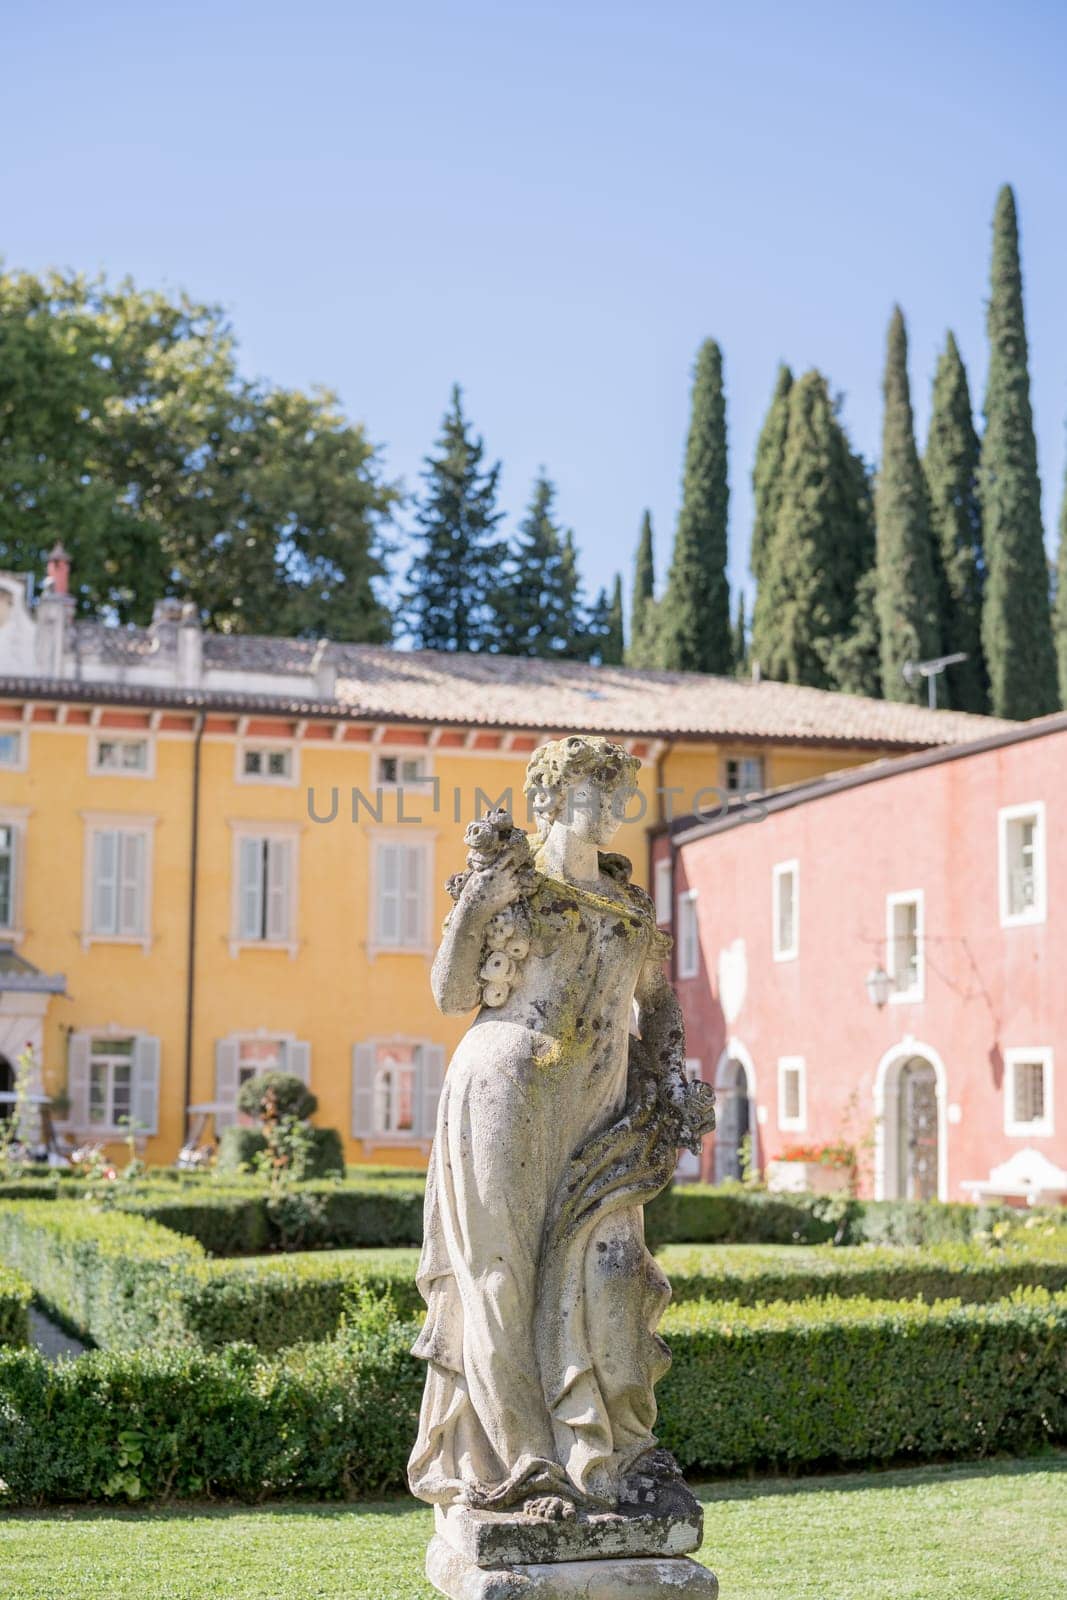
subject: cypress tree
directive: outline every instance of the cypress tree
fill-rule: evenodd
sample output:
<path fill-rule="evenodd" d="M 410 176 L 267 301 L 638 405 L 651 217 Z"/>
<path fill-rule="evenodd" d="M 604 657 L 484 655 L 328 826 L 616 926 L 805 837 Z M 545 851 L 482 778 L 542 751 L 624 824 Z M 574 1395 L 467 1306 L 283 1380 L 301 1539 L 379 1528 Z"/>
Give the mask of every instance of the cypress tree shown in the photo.
<path fill-rule="evenodd" d="M 1067 475 L 1065 483 L 1059 523 L 1059 540 L 1056 575 L 1056 643 L 1058 662 L 1060 703 L 1067 709 Z"/>
<path fill-rule="evenodd" d="M 561 639 L 564 645 L 559 653 L 572 659 L 589 659 L 590 647 L 586 631 L 587 614 L 578 563 L 573 531 L 568 529 L 563 536 L 560 585 Z"/>
<path fill-rule="evenodd" d="M 426 458 L 423 476 L 426 491 L 417 499 L 415 517 L 423 544 L 408 569 L 409 590 L 403 601 L 409 631 L 417 647 L 461 651 L 488 649 L 497 643 L 494 603 L 507 546 L 493 536 L 502 514 L 495 509 L 500 463 L 483 470 L 484 442 L 473 434 L 463 411 L 461 389 L 455 385 L 439 436 L 437 454 Z"/>
<path fill-rule="evenodd" d="M 758 442 L 752 478 L 755 508 L 750 548 L 750 568 L 758 583 L 762 574 L 764 556 L 774 528 L 781 499 L 781 482 L 788 424 L 788 397 L 793 384 L 792 371 L 783 363 L 779 367 L 774 391 Z"/>
<path fill-rule="evenodd" d="M 959 709 L 980 714 L 989 710 L 989 687 L 981 638 L 981 614 L 984 565 L 978 482 L 980 444 L 973 422 L 967 374 L 951 330 L 936 369 L 931 416 L 923 465 L 934 537 L 943 648 L 946 653 L 964 652 L 969 659 L 950 668 L 946 674 L 947 702 Z"/>
<path fill-rule="evenodd" d="M 574 627 L 573 573 L 565 567 L 563 532 L 554 515 L 556 490 L 542 470 L 535 480 L 528 509 L 520 523 L 516 543 L 507 572 L 494 598 L 496 647 L 503 653 L 523 656 L 546 657 L 566 654 L 572 648 Z"/>
<path fill-rule="evenodd" d="M 874 561 L 874 539 L 868 479 L 864 463 L 852 450 L 823 376 L 813 369 L 792 384 L 788 399 L 787 440 L 781 475 L 781 497 L 774 526 L 762 559 L 763 576 L 757 591 L 750 647 L 751 656 L 772 679 L 827 688 L 838 687 L 829 653 L 835 643 L 850 638 L 857 626 L 858 582 Z"/>
<path fill-rule="evenodd" d="M 660 664 L 674 670 L 722 673 L 730 671 L 732 646 L 728 580 L 726 572 L 728 499 L 726 414 L 721 352 L 714 340 L 706 340 L 698 353 L 693 386 L 691 419 L 684 470 L 683 497 L 667 588 L 658 616 Z"/>
<path fill-rule="evenodd" d="M 877 577 L 877 604 L 880 633 L 882 693 L 894 701 L 925 701 L 927 689 L 922 679 L 910 686 L 903 677 L 903 665 L 939 655 L 942 646 L 928 497 L 916 447 L 907 368 L 907 337 L 902 311 L 896 306 L 890 322 L 883 392 L 885 402 L 882 441 L 882 457 L 876 483 Z"/>
<path fill-rule="evenodd" d="M 637 551 L 631 614 L 630 637 L 626 657 L 628 664 L 640 667 L 653 666 L 656 660 L 655 640 L 654 558 L 652 518 L 647 508 L 643 515 Z"/>
<path fill-rule="evenodd" d="M 616 573 L 614 581 L 608 615 L 607 633 L 600 654 L 601 661 L 606 665 L 618 666 L 623 663 L 625 655 L 623 594 L 621 574 Z"/>
<path fill-rule="evenodd" d="M 745 677 L 749 671 L 749 656 L 745 599 L 744 590 L 738 592 L 737 607 L 733 633 L 733 646 L 732 651 L 734 671 L 738 677 Z"/>
<path fill-rule="evenodd" d="M 992 707 L 995 715 L 1024 720 L 1053 710 L 1058 702 L 1055 653 L 1050 617 L 1048 564 L 1043 540 L 1036 447 L 1031 409 L 1017 218 L 1013 192 L 1007 184 L 1000 190 L 995 211 L 990 298 L 987 317 L 990 352 L 985 402 L 986 423 L 979 475 L 987 575 L 983 599 L 982 638 L 990 678 Z"/>

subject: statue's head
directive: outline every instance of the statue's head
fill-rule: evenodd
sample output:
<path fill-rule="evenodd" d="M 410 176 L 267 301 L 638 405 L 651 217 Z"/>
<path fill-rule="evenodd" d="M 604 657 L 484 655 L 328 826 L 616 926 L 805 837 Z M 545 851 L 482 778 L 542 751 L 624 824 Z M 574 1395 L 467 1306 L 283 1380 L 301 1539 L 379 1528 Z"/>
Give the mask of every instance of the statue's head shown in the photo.
<path fill-rule="evenodd" d="M 556 823 L 599 845 L 608 844 L 625 818 L 627 803 L 636 790 L 636 776 L 641 763 L 618 745 L 601 736 L 575 735 L 545 743 L 534 752 L 527 767 L 524 792 L 530 797 L 539 833 L 544 837 Z"/>

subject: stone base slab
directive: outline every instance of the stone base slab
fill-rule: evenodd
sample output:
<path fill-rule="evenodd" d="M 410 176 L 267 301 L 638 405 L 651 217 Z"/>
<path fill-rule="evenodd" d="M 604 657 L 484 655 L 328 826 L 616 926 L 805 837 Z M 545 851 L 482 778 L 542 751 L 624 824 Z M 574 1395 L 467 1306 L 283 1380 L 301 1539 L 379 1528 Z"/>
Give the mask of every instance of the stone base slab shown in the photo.
<path fill-rule="evenodd" d="M 435 1508 L 436 1533 L 472 1564 L 485 1568 L 570 1561 L 577 1562 L 616 1557 L 679 1557 L 700 1548 L 703 1534 L 703 1508 L 680 1478 L 655 1486 L 644 1503 L 608 1512 L 579 1512 L 576 1516 L 556 1521 L 539 1520 L 514 1507 L 503 1511 L 476 1511 L 460 1504 Z"/>
<path fill-rule="evenodd" d="M 440 1536 L 432 1538 L 426 1557 L 426 1573 L 431 1584 L 449 1600 L 718 1600 L 718 1582 L 714 1574 L 688 1558 L 670 1558 L 602 1559 L 525 1564 L 492 1570 L 476 1566 Z"/>

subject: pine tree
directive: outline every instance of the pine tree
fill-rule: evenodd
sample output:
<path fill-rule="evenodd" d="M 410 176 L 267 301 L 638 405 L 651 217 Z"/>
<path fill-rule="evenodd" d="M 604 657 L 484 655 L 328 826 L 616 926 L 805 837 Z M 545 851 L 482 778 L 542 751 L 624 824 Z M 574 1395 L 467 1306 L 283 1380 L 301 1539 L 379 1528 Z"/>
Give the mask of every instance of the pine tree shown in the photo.
<path fill-rule="evenodd" d="M 881 689 L 887 700 L 920 702 L 926 699 L 926 686 L 921 679 L 911 686 L 903 675 L 904 664 L 937 656 L 942 651 L 937 585 L 927 492 L 917 452 L 907 370 L 907 335 L 902 311 L 896 306 L 890 321 L 883 391 L 885 405 L 882 438 L 882 456 L 876 483 L 877 577 L 877 605 L 881 646 Z"/>
<path fill-rule="evenodd" d="M 765 676 L 782 681 L 828 688 L 839 687 L 831 658 L 832 647 L 855 634 L 858 623 L 858 584 L 874 559 L 874 534 L 868 477 L 863 461 L 852 450 L 823 376 L 813 369 L 794 382 L 789 393 L 786 452 L 783 460 L 781 498 L 775 523 L 762 558 L 763 576 L 757 590 L 749 654 Z"/>
<path fill-rule="evenodd" d="M 727 477 L 727 437 L 721 349 L 713 340 L 707 340 L 698 352 L 693 388 L 692 411 L 684 471 L 683 497 L 667 588 L 658 616 L 660 664 L 674 670 L 722 673 L 730 671 L 732 642 L 727 563 L 728 484 Z"/>
<path fill-rule="evenodd" d="M 494 598 L 496 648 L 507 654 L 545 658 L 568 654 L 574 646 L 574 556 L 565 556 L 563 531 L 554 514 L 556 490 L 542 470 L 535 480 L 528 509 L 520 523 L 516 544 L 503 580 Z"/>
<path fill-rule="evenodd" d="M 587 648 L 584 657 L 603 665 L 621 665 L 624 657 L 622 588 L 620 575 L 616 575 L 611 594 L 602 586 L 588 613 L 585 625 Z"/>
<path fill-rule="evenodd" d="M 739 590 L 733 633 L 732 657 L 734 670 L 737 676 L 744 677 L 749 674 L 749 651 L 744 590 Z"/>
<path fill-rule="evenodd" d="M 781 483 L 787 433 L 789 393 L 793 384 L 792 371 L 783 363 L 779 367 L 774 391 L 758 442 L 752 478 L 755 508 L 750 548 L 750 568 L 758 583 L 761 578 L 765 552 L 774 529 L 781 498 Z"/>
<path fill-rule="evenodd" d="M 987 317 L 990 353 L 985 402 L 986 423 L 979 475 L 987 573 L 982 612 L 982 639 L 990 678 L 992 709 L 999 716 L 1023 720 L 1052 711 L 1058 703 L 1055 654 L 1050 617 L 1048 565 L 1043 540 L 1036 447 L 1031 409 L 1017 220 L 1013 191 L 1005 184 L 998 197 L 995 213 L 990 298 Z"/>
<path fill-rule="evenodd" d="M 980 443 L 974 427 L 967 376 L 954 336 L 950 331 L 938 362 L 933 391 L 933 403 L 923 463 L 935 548 L 943 647 L 946 653 L 964 652 L 968 659 L 949 668 L 943 680 L 947 689 L 947 703 L 967 712 L 984 713 L 989 710 L 989 686 L 981 638 L 981 613 L 984 564 L 978 482 Z"/>
<path fill-rule="evenodd" d="M 1067 709 L 1067 476 L 1065 483 L 1059 523 L 1059 539 L 1056 574 L 1056 643 L 1058 662 L 1060 701 Z"/>
<path fill-rule="evenodd" d="M 590 659 L 590 644 L 586 632 L 587 613 L 578 563 L 573 531 L 568 529 L 563 537 L 561 568 L 561 639 L 564 645 L 559 653 L 570 659 Z"/>
<path fill-rule="evenodd" d="M 496 508 L 499 462 L 483 470 L 484 441 L 473 434 L 463 410 L 461 389 L 455 385 L 442 425 L 436 455 L 426 458 L 423 480 L 427 488 L 417 501 L 415 516 L 423 546 L 410 565 L 404 606 L 409 632 L 418 648 L 475 652 L 496 645 L 494 603 L 507 546 L 494 535 L 502 514 Z"/>
<path fill-rule="evenodd" d="M 654 564 L 653 533 L 651 513 L 646 509 L 643 515 L 637 553 L 631 613 L 630 638 L 626 656 L 627 664 L 638 667 L 648 667 L 656 664 L 655 626 L 656 606 L 654 595 Z"/>

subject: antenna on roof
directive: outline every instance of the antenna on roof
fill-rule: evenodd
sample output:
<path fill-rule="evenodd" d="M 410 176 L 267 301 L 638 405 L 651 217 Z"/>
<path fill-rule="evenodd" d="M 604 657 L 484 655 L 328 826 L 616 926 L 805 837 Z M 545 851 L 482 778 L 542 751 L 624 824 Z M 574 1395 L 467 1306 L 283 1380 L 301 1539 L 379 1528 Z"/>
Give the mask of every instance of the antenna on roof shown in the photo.
<path fill-rule="evenodd" d="M 922 678 L 926 678 L 928 685 L 928 704 L 930 709 L 937 709 L 937 678 L 948 666 L 966 661 L 969 656 L 964 652 L 958 652 L 919 662 L 908 661 L 903 664 L 902 675 L 909 686 L 914 686 Z"/>

